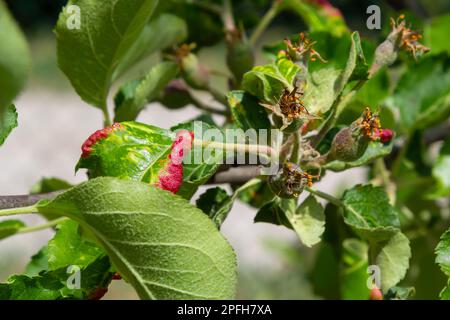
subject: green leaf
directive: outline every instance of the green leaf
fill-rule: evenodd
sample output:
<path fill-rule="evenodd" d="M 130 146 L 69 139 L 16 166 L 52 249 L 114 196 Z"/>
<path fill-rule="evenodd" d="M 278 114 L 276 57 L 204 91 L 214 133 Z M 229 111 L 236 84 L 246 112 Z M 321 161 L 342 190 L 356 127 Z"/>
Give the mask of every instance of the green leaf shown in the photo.
<path fill-rule="evenodd" d="M 435 250 L 436 254 L 436 262 L 440 267 L 442 271 L 445 274 L 450 278 L 450 230 L 449 228 L 442 236 L 438 245 Z"/>
<path fill-rule="evenodd" d="M 281 59 L 273 63 L 255 67 L 244 75 L 242 85 L 243 89 L 254 96 L 266 102 L 276 103 L 283 90 L 286 88 L 292 88 L 294 78 L 300 70 L 300 67 L 290 60 L 285 59 Z"/>
<path fill-rule="evenodd" d="M 87 266 L 103 255 L 104 255 L 104 251 L 96 245 L 82 238 L 79 233 L 78 229 L 78 225 L 75 221 L 67 220 L 58 225 L 56 234 L 48 243 L 46 252 L 48 257 L 48 264 L 49 270 L 55 270 L 66 267 L 70 265 L 76 265 L 80 267 L 84 267 Z"/>
<path fill-rule="evenodd" d="M 304 103 L 309 112 L 313 114 L 324 114 L 330 109 L 337 95 L 335 88 L 335 84 L 341 73 L 341 71 L 336 69 L 333 67 L 327 67 L 311 73 L 308 73 L 307 80 L 307 88 L 304 99 Z"/>
<path fill-rule="evenodd" d="M 111 85 L 114 79 L 116 69 L 139 36 L 157 4 L 157 0 L 108 0 L 100 2 L 93 0 L 70 0 L 60 15 L 56 28 L 58 64 L 82 99 L 91 104 L 102 109 L 106 109 L 106 102 Z M 77 18 L 73 12 L 67 10 L 72 5 L 77 5 L 80 10 L 80 29 L 74 28 L 73 20 Z"/>
<path fill-rule="evenodd" d="M 227 217 L 232 208 L 234 202 L 239 195 L 246 190 L 250 188 L 259 182 L 257 178 L 250 180 L 235 190 L 232 196 L 226 196 L 222 193 L 221 197 L 224 199 L 220 203 L 215 206 L 212 216 L 210 215 L 211 218 L 218 228 L 220 227 Z M 204 197 L 204 204 L 206 200 Z"/>
<path fill-rule="evenodd" d="M 214 221 L 216 221 L 216 214 L 227 201 L 231 198 L 225 190 L 219 187 L 209 189 L 204 193 L 200 195 L 196 202 L 197 207 L 210 217 Z M 217 226 L 220 227 L 220 225 Z"/>
<path fill-rule="evenodd" d="M 447 137 L 444 144 L 441 148 L 439 156 L 433 166 L 432 174 L 436 182 L 436 186 L 432 192 L 432 196 L 437 198 L 446 196 L 450 195 L 450 138 Z"/>
<path fill-rule="evenodd" d="M 236 267 L 235 254 L 230 246 L 217 230 L 213 223 L 201 211 L 180 197 L 166 191 L 155 188 L 139 182 L 107 178 L 96 178 L 67 191 L 50 202 L 38 206 L 39 212 L 66 215 L 77 221 L 92 232 L 103 245 L 119 273 L 133 285 L 142 299 L 185 299 L 189 298 L 212 299 L 228 299 L 233 297 L 236 278 Z"/>
<path fill-rule="evenodd" d="M 66 284 L 71 283 L 69 278 L 72 274 L 65 268 L 61 268 L 53 271 L 46 271 L 42 272 L 38 275 L 32 277 L 25 275 L 14 275 L 8 278 L 7 283 L 0 284 L 0 298 L 3 300 L 46 300 L 69 299 L 88 299 L 95 293 L 98 288 L 107 288 L 113 273 L 109 272 L 110 267 L 109 258 L 106 256 L 102 256 L 86 267 L 80 269 L 80 289 L 75 288 L 71 289 Z"/>
<path fill-rule="evenodd" d="M 30 67 L 30 55 L 26 39 L 22 32 L 9 12 L 4 2 L 0 0 L 0 41 L 3 45 L 0 46 L 0 147 L 10 133 L 17 125 L 17 113 L 14 105 L 12 105 L 13 99 L 18 95 L 25 85 Z"/>
<path fill-rule="evenodd" d="M 14 105 L 10 105 L 10 106 L 5 108 L 5 110 L 3 110 L 3 114 L 0 114 L 0 146 L 3 144 L 6 139 L 13 129 L 17 127 L 18 124 L 17 119 L 18 117 L 16 109 Z M 0 108 L 0 113 L 2 112 Z"/>
<path fill-rule="evenodd" d="M 107 288 L 112 278 L 113 272 L 109 260 L 102 248 L 84 239 L 79 232 L 79 226 L 74 220 L 68 220 L 59 224 L 55 236 L 37 254 L 33 256 L 27 267 L 24 275 L 16 275 L 9 278 L 7 286 L 12 290 L 11 299 L 59 299 L 66 298 L 85 299 L 90 297 L 99 288 Z M 72 274 L 68 268 L 74 266 L 81 271 L 81 285 L 80 289 L 69 289 L 67 286 L 67 281 Z"/>
<path fill-rule="evenodd" d="M 21 228 L 25 227 L 25 225 L 22 221 L 18 220 L 6 220 L 4 221 L 0 221 L 0 240 L 4 239 L 17 233 Z"/>
<path fill-rule="evenodd" d="M 156 17 L 152 18 L 144 27 L 139 36 L 126 54 L 117 68 L 116 74 L 121 74 L 131 66 L 140 60 L 141 60 L 160 50 L 164 50 L 182 42 L 187 38 L 187 26 L 185 21 L 179 17 L 168 13 L 162 13 Z"/>
<path fill-rule="evenodd" d="M 234 121 L 235 121 L 238 127 L 244 130 L 253 129 L 265 129 L 269 130 L 271 128 L 271 124 L 269 119 L 267 113 L 255 97 L 243 91 L 231 91 L 228 95 L 228 102 L 230 106 Z"/>
<path fill-rule="evenodd" d="M 55 191 L 63 190 L 68 189 L 72 187 L 72 185 L 66 181 L 58 178 L 42 178 L 42 179 L 33 185 L 30 190 L 30 194 L 34 194 L 47 193 Z"/>
<path fill-rule="evenodd" d="M 119 122 L 131 120 L 135 120 L 138 115 L 148 102 L 155 100 L 170 81 L 175 78 L 178 72 L 178 65 L 173 62 L 161 62 L 150 69 L 146 76 L 139 80 L 125 83 L 120 89 L 115 98 L 115 121 Z"/>
<path fill-rule="evenodd" d="M 48 258 L 47 249 L 48 251 L 47 245 L 44 247 L 31 257 L 31 259 L 27 265 L 25 270 L 24 275 L 31 277 L 35 276 L 44 271 L 48 270 Z"/>
<path fill-rule="evenodd" d="M 296 199 L 284 199 L 277 197 L 260 208 L 255 217 L 254 222 L 262 222 L 271 223 L 277 225 L 281 225 L 294 230 L 302 243 L 307 247 L 311 247 L 321 241 L 321 236 L 325 229 L 325 220 L 324 209 L 317 201 L 314 196 L 310 196 L 296 209 Z"/>
<path fill-rule="evenodd" d="M 333 171 L 337 172 L 346 170 L 352 168 L 366 165 L 370 163 L 374 160 L 385 156 L 391 153 L 394 144 L 393 140 L 386 144 L 380 143 L 382 142 L 373 141 L 369 143 L 367 148 L 363 155 L 358 159 L 354 161 L 350 162 L 345 162 L 337 160 L 329 162 L 322 167 L 324 168 Z"/>
<path fill-rule="evenodd" d="M 270 201 L 273 197 L 273 193 L 270 188 L 267 182 L 268 181 L 258 180 L 258 182 L 242 191 L 239 195 L 239 200 L 255 208 L 261 208 L 265 204 Z"/>
<path fill-rule="evenodd" d="M 287 218 L 303 244 L 308 247 L 310 247 L 320 242 L 322 234 L 325 230 L 325 219 L 324 210 L 321 204 L 316 199 L 314 196 L 310 195 L 295 211 L 285 211 Z"/>
<path fill-rule="evenodd" d="M 358 32 L 353 32 L 351 36 L 351 44 L 349 56 L 345 67 L 340 77 L 337 81 L 336 86 L 336 92 L 340 93 L 344 89 L 348 82 L 356 80 L 366 80 L 368 77 L 368 65 L 366 62 L 363 50 L 361 46 L 361 42 L 360 37 Z"/>
<path fill-rule="evenodd" d="M 401 287 L 395 286 L 389 289 L 389 290 L 384 297 L 387 300 L 406 300 L 414 296 L 416 291 L 414 287 Z"/>
<path fill-rule="evenodd" d="M 311 1 L 293 0 L 285 0 L 282 5 L 285 9 L 297 14 L 303 19 L 311 31 L 328 31 L 336 35 L 340 35 L 348 31 L 347 26 L 343 17 L 339 10 L 328 3 L 323 3 Z"/>
<path fill-rule="evenodd" d="M 408 238 L 400 232 L 398 232 L 388 240 L 377 244 L 375 248 L 371 248 L 376 256 L 375 263 L 380 269 L 381 286 L 382 291 L 386 292 L 404 278 L 408 269 L 411 256 L 411 251 Z"/>
<path fill-rule="evenodd" d="M 440 299 L 443 300 L 450 300 L 450 280 L 449 280 L 446 287 L 441 291 L 440 295 Z"/>
<path fill-rule="evenodd" d="M 158 181 L 158 173 L 165 165 L 169 160 L 169 156 L 174 136 L 172 132 L 152 126 L 147 125 L 134 122 L 125 122 L 121 124 L 121 129 L 115 130 L 105 138 L 98 141 L 92 146 L 92 150 L 88 157 L 82 157 L 77 165 L 77 169 L 82 168 L 88 169 L 89 177 L 106 176 L 116 177 L 151 183 Z"/>
<path fill-rule="evenodd" d="M 121 122 L 121 127 L 114 130 L 105 138 L 100 139 L 92 146 L 92 150 L 87 157 L 82 157 L 77 164 L 77 169 L 82 168 L 88 169 L 89 177 L 107 176 L 146 182 L 152 184 L 159 182 L 161 170 L 165 169 L 170 159 L 169 157 L 175 136 L 175 131 L 185 129 L 193 132 L 196 139 L 202 139 L 204 132 L 210 129 L 220 130 L 213 126 L 200 121 L 193 121 L 178 125 L 168 130 L 161 129 L 156 127 L 135 122 Z M 217 170 L 222 162 L 223 152 L 214 150 L 210 153 L 206 152 L 203 146 L 195 146 L 184 156 L 183 171 L 183 182 L 177 194 L 189 199 L 201 184 L 205 183 Z"/>
<path fill-rule="evenodd" d="M 0 1 L 0 43 L 2 43 L 0 50 L 0 119 L 4 118 L 5 109 L 10 107 L 13 100 L 23 88 L 25 84 L 30 67 L 30 55 L 26 39 L 11 15 L 3 1 Z M 7 130 L 3 127 L 5 123 L 11 123 L 10 121 L 0 120 L 0 141 L 4 140 L 3 136 Z"/>
<path fill-rule="evenodd" d="M 382 241 L 388 239 L 399 232 L 400 223 L 397 211 L 390 205 L 388 196 L 385 193 L 382 188 L 369 185 L 358 185 L 350 189 L 346 190 L 343 196 L 344 212 L 344 222 L 354 229 L 359 235 L 371 241 Z"/>
<path fill-rule="evenodd" d="M 431 49 L 430 54 L 438 54 L 442 52 L 450 53 L 450 44 L 447 40 L 448 31 L 450 27 L 450 14 L 447 13 L 443 15 L 432 17 L 429 21 L 425 26 L 424 31 L 424 38 L 425 45 Z"/>
<path fill-rule="evenodd" d="M 393 95 L 386 100 L 386 104 L 400 112 L 399 118 L 400 126 L 405 132 L 428 127 L 445 119 L 450 115 L 450 58 L 446 55 L 429 56 L 410 66 L 407 71 L 400 79 Z"/>
<path fill-rule="evenodd" d="M 284 199 L 279 197 L 275 197 L 275 198 L 261 207 L 258 211 L 254 219 L 254 223 L 262 222 L 269 223 L 277 225 L 284 226 L 291 229 L 293 228 L 290 222 L 287 217 L 287 211 L 290 211 L 293 216 L 296 208 L 296 201 L 292 199 Z"/>
<path fill-rule="evenodd" d="M 342 260 L 343 266 L 341 272 L 341 291 L 342 299 L 347 300 L 368 300 L 370 296 L 370 291 L 367 285 L 368 273 L 367 274 L 368 262 L 368 245 L 364 242 L 357 239 L 351 238 L 343 241 L 342 248 L 343 246 Z"/>
<path fill-rule="evenodd" d="M 342 71 L 333 66 L 325 67 L 309 73 L 307 77 L 307 88 L 304 100 L 305 105 L 312 114 L 324 114 L 331 108 L 334 102 L 343 91 L 348 83 L 355 80 L 365 80 L 368 76 L 368 68 L 362 48 L 359 33 L 355 32 L 351 36 L 351 43 L 350 50 L 346 64 Z"/>

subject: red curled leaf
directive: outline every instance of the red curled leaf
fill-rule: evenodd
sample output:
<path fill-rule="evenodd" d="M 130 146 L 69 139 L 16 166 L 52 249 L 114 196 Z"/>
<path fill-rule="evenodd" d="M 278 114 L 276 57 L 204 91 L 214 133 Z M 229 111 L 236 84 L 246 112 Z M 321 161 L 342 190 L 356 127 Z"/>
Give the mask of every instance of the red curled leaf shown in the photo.
<path fill-rule="evenodd" d="M 81 148 L 82 152 L 81 158 L 85 158 L 89 157 L 90 153 L 92 152 L 92 148 L 99 140 L 107 138 L 114 130 L 118 130 L 123 129 L 122 125 L 119 123 L 115 123 L 112 125 L 96 131 L 91 135 L 89 137 L 83 144 Z"/>
<path fill-rule="evenodd" d="M 192 147 L 194 137 L 193 133 L 187 130 L 182 130 L 177 133 L 175 141 L 172 145 L 171 152 L 169 156 L 169 161 L 166 166 L 162 169 L 158 175 L 159 181 L 154 185 L 160 188 L 169 191 L 173 193 L 177 193 L 182 183 L 183 179 L 183 157 Z"/>

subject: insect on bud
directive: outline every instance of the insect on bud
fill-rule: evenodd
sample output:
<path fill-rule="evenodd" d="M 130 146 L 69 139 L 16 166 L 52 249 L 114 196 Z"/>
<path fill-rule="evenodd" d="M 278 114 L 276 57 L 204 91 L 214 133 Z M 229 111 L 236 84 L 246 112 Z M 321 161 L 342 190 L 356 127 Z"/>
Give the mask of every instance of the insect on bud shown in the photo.
<path fill-rule="evenodd" d="M 311 175 L 304 171 L 297 165 L 293 163 L 286 162 L 283 167 L 277 174 L 270 177 L 269 182 L 269 186 L 273 193 L 282 198 L 297 198 L 302 192 L 306 186 L 312 186 L 314 176 Z"/>

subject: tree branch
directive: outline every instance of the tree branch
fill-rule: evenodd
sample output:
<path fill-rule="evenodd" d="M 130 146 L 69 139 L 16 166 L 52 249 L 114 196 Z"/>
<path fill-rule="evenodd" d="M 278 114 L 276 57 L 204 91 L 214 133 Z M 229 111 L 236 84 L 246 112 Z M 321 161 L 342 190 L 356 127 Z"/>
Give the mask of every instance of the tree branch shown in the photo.
<path fill-rule="evenodd" d="M 20 207 L 25 207 L 30 206 L 36 203 L 41 200 L 46 199 L 52 199 L 63 192 L 63 190 L 57 191 L 49 193 L 30 195 L 18 195 L 4 196 L 0 196 L 0 209 L 8 209 Z"/>
<path fill-rule="evenodd" d="M 243 183 L 256 177 L 261 174 L 261 166 L 238 166 L 236 167 L 228 165 L 223 165 L 216 173 L 206 184 L 224 184 L 228 183 L 235 184 Z M 32 195 L 24 195 L 0 196 L 0 209 L 6 209 L 30 206 L 43 199 L 53 199 L 64 191 L 54 191 L 56 192 Z M 435 128 L 428 129 L 424 135 L 425 144 L 430 144 L 445 138 L 450 134 L 450 118 L 446 122 Z M 397 154 L 401 146 L 395 146 L 391 154 L 385 160 L 389 161 L 393 155 Z"/>

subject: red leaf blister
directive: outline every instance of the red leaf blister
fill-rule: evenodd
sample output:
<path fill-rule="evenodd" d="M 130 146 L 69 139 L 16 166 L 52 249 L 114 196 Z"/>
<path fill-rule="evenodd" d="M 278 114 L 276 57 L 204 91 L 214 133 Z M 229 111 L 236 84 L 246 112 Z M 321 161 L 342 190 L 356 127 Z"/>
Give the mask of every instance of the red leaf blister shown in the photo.
<path fill-rule="evenodd" d="M 177 133 L 175 141 L 173 143 L 169 157 L 169 161 L 165 168 L 158 174 L 158 183 L 156 183 L 156 187 L 169 191 L 173 193 L 177 193 L 182 183 L 183 179 L 183 156 L 191 150 L 194 137 L 193 133 L 187 130 L 182 130 Z"/>
<path fill-rule="evenodd" d="M 92 147 L 99 141 L 108 137 L 113 131 L 123 129 L 123 126 L 119 123 L 115 123 L 112 125 L 96 131 L 91 135 L 89 137 L 82 145 L 81 149 L 82 153 L 81 158 L 88 158 L 92 151 Z"/>

